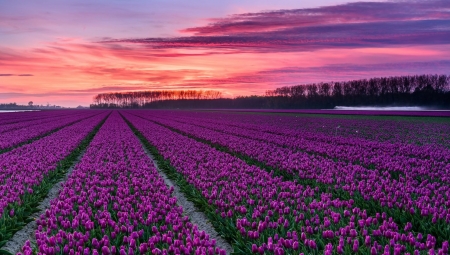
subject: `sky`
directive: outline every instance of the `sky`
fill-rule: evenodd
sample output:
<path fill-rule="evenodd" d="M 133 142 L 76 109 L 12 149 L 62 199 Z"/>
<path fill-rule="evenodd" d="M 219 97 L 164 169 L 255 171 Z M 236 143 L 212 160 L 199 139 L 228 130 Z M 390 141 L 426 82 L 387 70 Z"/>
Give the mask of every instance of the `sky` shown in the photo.
<path fill-rule="evenodd" d="M 53 104 L 71 107 L 80 105 L 88 106 L 97 93 L 141 90 L 186 89 L 219 90 L 226 98 L 241 95 L 263 95 L 266 90 L 284 86 L 316 82 L 340 81 L 373 77 L 422 74 L 450 74 L 450 0 L 349 1 L 333 0 L 300 1 L 296 0 L 233 0 L 221 1 L 199 0 L 193 1 L 171 0 L 82 0 L 78 1 L 66 0 L 18 1 L 0 0 L 0 103 L 27 104 L 30 100 L 37 104 Z"/>

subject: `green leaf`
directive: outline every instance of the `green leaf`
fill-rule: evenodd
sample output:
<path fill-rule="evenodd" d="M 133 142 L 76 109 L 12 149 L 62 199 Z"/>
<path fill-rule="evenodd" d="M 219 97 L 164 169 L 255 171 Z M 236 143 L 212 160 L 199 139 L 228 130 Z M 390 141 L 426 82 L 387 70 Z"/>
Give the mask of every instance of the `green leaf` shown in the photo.
<path fill-rule="evenodd" d="M 0 255 L 13 255 L 11 252 L 4 250 L 0 249 Z M 1 242 L 0 245 L 2 245 Z"/>

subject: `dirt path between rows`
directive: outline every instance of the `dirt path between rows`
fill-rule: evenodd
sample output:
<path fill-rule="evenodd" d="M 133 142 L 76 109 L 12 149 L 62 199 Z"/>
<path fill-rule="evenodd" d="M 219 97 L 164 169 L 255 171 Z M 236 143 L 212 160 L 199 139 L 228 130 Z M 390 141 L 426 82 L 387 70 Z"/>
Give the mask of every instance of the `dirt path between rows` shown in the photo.
<path fill-rule="evenodd" d="M 1 249 L 13 253 L 11 254 L 16 254 L 22 251 L 22 248 L 27 240 L 33 243 L 36 243 L 35 234 L 37 227 L 36 221 L 32 221 L 25 226 L 20 230 L 14 234 L 14 235 Z M 85 150 L 80 154 L 64 176 L 59 182 L 55 184 L 49 192 L 46 198 L 40 203 L 38 207 L 39 211 L 31 215 L 31 218 L 38 219 L 40 215 L 44 213 L 46 209 L 50 208 L 50 201 L 58 197 L 58 195 L 63 183 L 67 180 L 69 176 L 72 172 L 74 168 L 81 159 L 85 152 Z"/>
<path fill-rule="evenodd" d="M 205 233 L 209 235 L 210 238 L 216 240 L 216 246 L 226 251 L 227 254 L 231 254 L 233 250 L 230 244 L 218 234 L 203 212 L 199 211 L 192 202 L 188 201 L 177 185 L 173 183 L 159 167 L 156 161 L 153 156 L 145 147 L 141 142 L 143 148 L 145 152 L 152 160 L 161 177 L 162 177 L 166 185 L 174 188 L 173 194 L 177 199 L 177 204 L 183 208 L 183 214 L 188 216 L 190 220 L 193 224 L 197 225 L 200 231 L 205 231 Z"/>
<path fill-rule="evenodd" d="M 203 212 L 199 211 L 192 202 L 188 201 L 177 185 L 174 184 L 159 167 L 153 156 L 145 147 L 141 142 L 141 144 L 145 152 L 151 159 L 158 172 L 168 187 L 173 187 L 174 189 L 173 195 L 177 198 L 177 204 L 183 208 L 183 214 L 189 217 L 190 221 L 197 226 L 200 231 L 205 231 L 205 233 L 209 235 L 211 239 L 215 239 L 217 247 L 225 250 L 227 254 L 231 254 L 232 250 L 233 250 L 230 244 L 220 236 L 211 224 Z M 37 228 L 36 221 L 32 221 L 25 226 L 19 231 L 1 248 L 13 254 L 16 254 L 22 251 L 22 248 L 27 240 L 30 240 L 30 242 L 35 243 L 35 232 Z M 77 158 L 73 165 L 68 170 L 62 179 L 52 187 L 47 196 L 38 206 L 39 211 L 30 216 L 35 219 L 36 219 L 50 207 L 50 202 L 57 197 L 61 188 L 63 183 L 68 179 L 74 168 L 86 152 L 84 150 Z"/>

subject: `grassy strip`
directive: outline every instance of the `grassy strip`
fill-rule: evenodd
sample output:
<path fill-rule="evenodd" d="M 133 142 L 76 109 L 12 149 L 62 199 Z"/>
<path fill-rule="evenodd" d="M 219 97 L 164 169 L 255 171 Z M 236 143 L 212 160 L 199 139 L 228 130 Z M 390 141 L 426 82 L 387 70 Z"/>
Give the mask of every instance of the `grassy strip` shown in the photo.
<path fill-rule="evenodd" d="M 295 181 L 300 184 L 314 188 L 318 188 L 320 192 L 327 192 L 332 194 L 334 198 L 338 198 L 342 200 L 347 200 L 352 199 L 355 201 L 354 206 L 366 210 L 369 215 L 385 212 L 389 218 L 391 216 L 396 223 L 404 225 L 408 222 L 411 222 L 413 227 L 412 231 L 417 233 L 430 234 L 436 237 L 437 244 L 438 248 L 445 241 L 450 240 L 450 225 L 441 219 L 433 224 L 431 215 L 427 216 L 421 216 L 417 209 L 415 214 L 414 214 L 399 208 L 390 208 L 386 206 L 382 206 L 379 202 L 371 198 L 367 200 L 358 192 L 354 192 L 352 195 L 348 192 L 340 188 L 336 189 L 330 186 L 332 185 L 320 183 L 313 179 L 302 179 L 297 176 L 279 168 L 272 167 L 264 163 L 241 153 L 235 152 L 226 147 L 192 135 L 180 130 L 155 121 L 146 119 L 146 120 L 162 126 L 174 132 L 181 134 L 197 141 L 208 145 L 220 151 L 227 153 L 244 161 L 248 164 L 256 166 L 269 172 L 272 172 L 274 176 L 279 176 L 288 181 Z"/>
<path fill-rule="evenodd" d="M 14 149 L 33 142 L 47 136 L 60 130 L 71 125 L 72 125 L 85 119 L 86 118 L 78 120 L 77 120 L 66 125 L 49 131 L 43 134 L 20 143 L 11 147 L 3 149 L 0 149 L 0 154 L 8 152 Z M 1 246 L 1 241 L 0 242 L 0 248 Z M 92 115 L 91 117 L 93 117 Z M 0 239 L 1 240 L 1 236 Z"/>
<path fill-rule="evenodd" d="M 187 199 L 193 203 L 196 207 L 196 208 L 204 213 L 215 229 L 224 239 L 232 245 L 235 254 L 252 254 L 251 247 L 252 244 L 245 241 L 237 229 L 233 220 L 228 218 L 222 218 L 216 212 L 216 208 L 207 201 L 201 193 L 192 185 L 187 182 L 183 175 L 176 170 L 170 163 L 170 161 L 165 159 L 159 152 L 156 147 L 154 147 L 136 127 L 123 116 L 122 116 L 126 122 L 135 134 L 153 156 L 157 163 L 159 168 L 178 186 Z"/>
<path fill-rule="evenodd" d="M 51 188 L 63 178 L 69 169 L 77 160 L 77 159 L 87 147 L 103 124 L 109 116 L 109 115 L 103 119 L 69 155 L 59 162 L 57 168 L 46 175 L 40 185 L 33 186 L 33 193 L 25 193 L 21 198 L 21 204 L 15 203 L 8 205 L 0 221 L 0 248 L 4 246 L 13 235 L 27 224 L 33 220 L 32 215 L 39 211 L 38 206 L 44 200 Z M 14 208 L 14 215 L 11 217 L 9 213 Z M 5 253 L 5 250 L 0 250 L 0 254 Z"/>

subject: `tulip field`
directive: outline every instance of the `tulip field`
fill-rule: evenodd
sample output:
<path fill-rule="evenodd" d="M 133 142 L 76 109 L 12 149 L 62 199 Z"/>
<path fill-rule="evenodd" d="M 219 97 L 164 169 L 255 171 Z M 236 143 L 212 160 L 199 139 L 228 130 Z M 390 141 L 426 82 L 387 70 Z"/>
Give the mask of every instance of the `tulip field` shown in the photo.
<path fill-rule="evenodd" d="M 298 254 L 449 254 L 450 228 L 450 118 L 435 116 L 393 116 L 312 114 L 290 112 L 280 113 L 265 111 L 242 112 L 222 111 L 150 110 L 70 110 L 0 114 L 0 254 Z M 229 244 L 230 249 L 212 237 L 209 229 L 195 223 L 188 209 L 183 207 L 183 199 L 190 200 L 206 222 Z M 58 181 L 61 187 L 47 205 L 41 204 Z M 15 241 L 25 228 L 31 228 L 31 234 L 21 242 Z M 169 179 L 184 196 L 178 198 L 173 187 L 168 186 Z M 13 242 L 19 243 L 17 249 L 10 248 Z"/>

